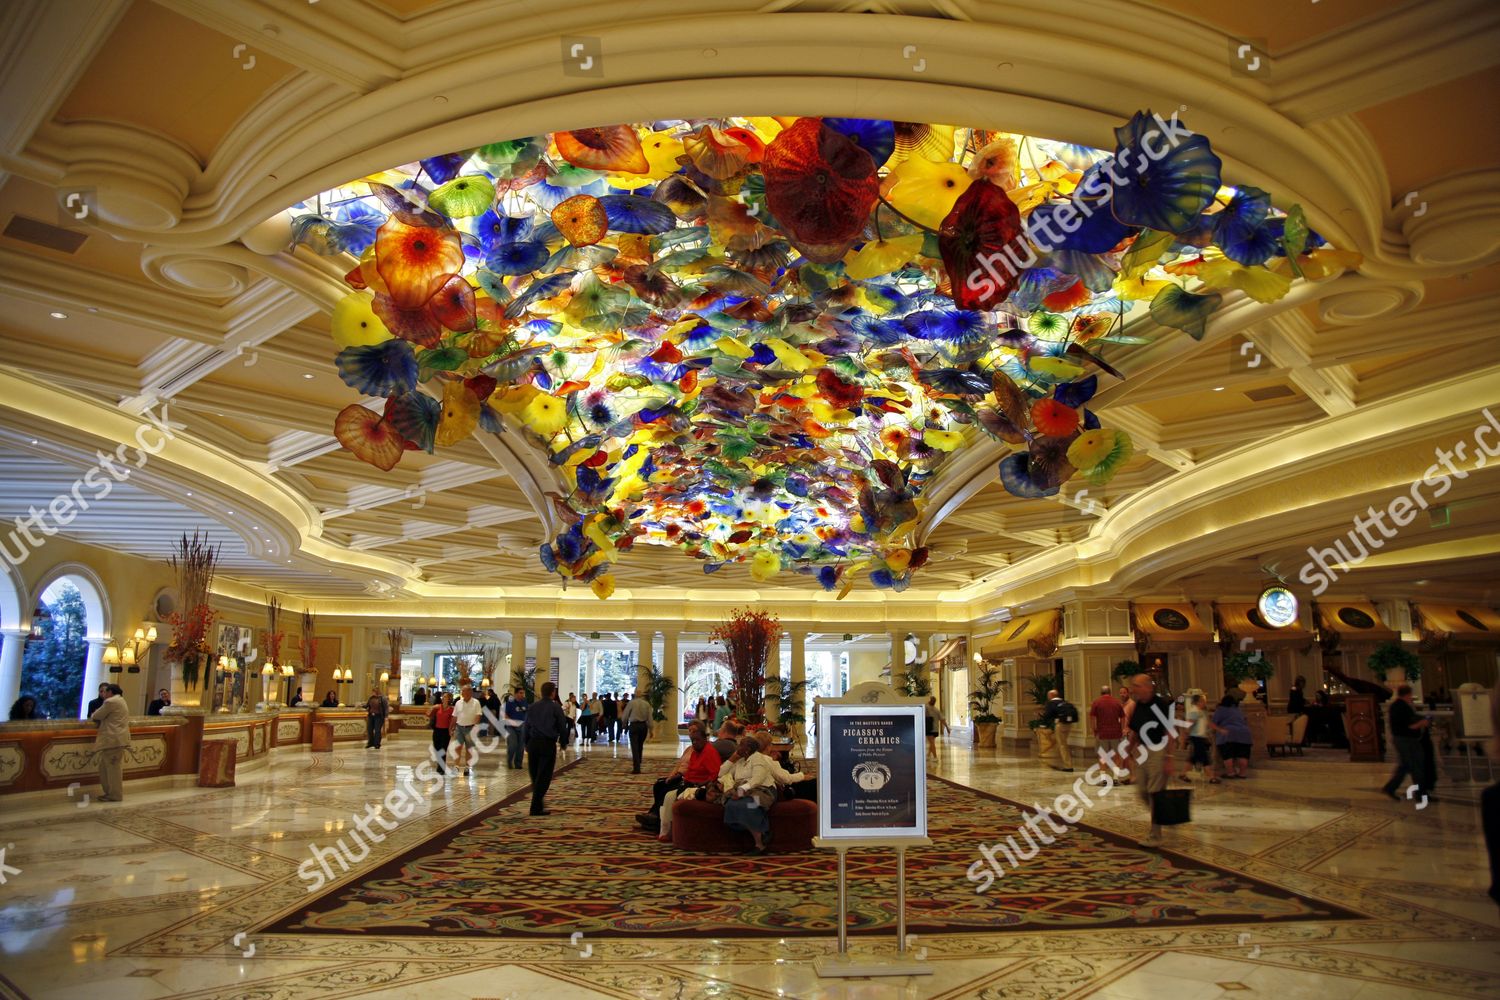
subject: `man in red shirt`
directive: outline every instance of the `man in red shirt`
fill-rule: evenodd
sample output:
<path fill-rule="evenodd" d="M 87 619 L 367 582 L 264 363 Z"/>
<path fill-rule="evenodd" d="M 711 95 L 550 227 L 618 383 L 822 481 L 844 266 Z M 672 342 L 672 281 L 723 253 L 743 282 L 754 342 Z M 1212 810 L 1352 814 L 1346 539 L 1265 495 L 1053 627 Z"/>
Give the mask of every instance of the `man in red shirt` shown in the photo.
<path fill-rule="evenodd" d="M 1124 705 L 1111 695 L 1109 685 L 1101 687 L 1101 695 L 1090 705 L 1089 716 L 1097 744 L 1097 750 L 1102 760 L 1101 766 L 1109 767 L 1116 782 L 1123 781 L 1129 773 L 1122 768 L 1116 750 L 1123 736 L 1123 726 L 1125 714 Z"/>
<path fill-rule="evenodd" d="M 649 831 L 656 832 L 670 826 L 661 820 L 665 799 L 670 791 L 673 803 L 677 793 L 686 788 L 710 784 L 717 780 L 722 762 L 717 749 L 708 741 L 706 730 L 702 723 L 695 721 L 688 724 L 690 745 L 667 776 L 656 781 L 653 786 L 653 805 L 649 811 L 636 815 L 640 825 Z"/>

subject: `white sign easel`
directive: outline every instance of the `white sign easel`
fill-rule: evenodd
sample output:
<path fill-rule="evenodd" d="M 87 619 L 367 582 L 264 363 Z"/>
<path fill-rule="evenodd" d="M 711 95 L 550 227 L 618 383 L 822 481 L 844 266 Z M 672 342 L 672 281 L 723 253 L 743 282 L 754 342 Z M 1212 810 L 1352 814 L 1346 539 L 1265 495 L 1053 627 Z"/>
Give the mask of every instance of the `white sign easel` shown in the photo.
<path fill-rule="evenodd" d="M 931 845 L 926 829 L 925 702 L 901 696 L 889 685 L 868 681 L 849 690 L 843 697 L 817 699 L 818 746 L 819 837 L 813 839 L 813 846 L 838 852 L 837 955 L 820 957 L 813 964 L 818 977 L 860 977 L 933 974 L 931 965 L 906 958 L 905 901 L 905 854 L 908 848 Z M 897 958 L 853 960 L 848 955 L 846 857 L 850 847 L 894 848 L 897 855 Z M 871 821 L 850 822 L 851 809 L 835 816 L 835 807 L 849 794 L 857 798 L 856 784 L 863 791 L 878 791 L 894 780 L 902 796 L 910 796 L 911 808 L 897 808 L 884 826 Z M 849 773 L 835 773 L 835 720 L 840 720 L 842 735 L 871 733 L 867 741 L 875 746 L 868 751 L 847 746 L 837 755 L 844 764 L 852 753 L 868 756 Z M 879 760 L 884 742 L 900 738 L 885 760 Z"/>

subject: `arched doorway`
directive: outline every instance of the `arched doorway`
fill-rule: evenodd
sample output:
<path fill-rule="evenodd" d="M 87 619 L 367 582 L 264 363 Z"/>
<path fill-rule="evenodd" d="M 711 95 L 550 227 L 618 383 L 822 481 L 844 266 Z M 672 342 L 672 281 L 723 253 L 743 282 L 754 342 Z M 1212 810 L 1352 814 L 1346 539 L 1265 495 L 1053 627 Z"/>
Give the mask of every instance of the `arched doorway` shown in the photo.
<path fill-rule="evenodd" d="M 48 718 L 83 718 L 87 704 L 97 696 L 98 685 L 104 680 L 103 650 L 108 640 L 109 614 L 104 588 L 92 569 L 71 563 L 54 569 L 39 581 L 37 605 L 33 613 L 33 628 L 25 651 L 20 678 L 22 691 L 37 698 Z"/>
<path fill-rule="evenodd" d="M 701 698 L 726 694 L 733 685 L 732 675 L 723 654 L 715 651 L 688 652 L 685 657 L 681 698 L 682 710 L 685 716 L 691 714 Z"/>

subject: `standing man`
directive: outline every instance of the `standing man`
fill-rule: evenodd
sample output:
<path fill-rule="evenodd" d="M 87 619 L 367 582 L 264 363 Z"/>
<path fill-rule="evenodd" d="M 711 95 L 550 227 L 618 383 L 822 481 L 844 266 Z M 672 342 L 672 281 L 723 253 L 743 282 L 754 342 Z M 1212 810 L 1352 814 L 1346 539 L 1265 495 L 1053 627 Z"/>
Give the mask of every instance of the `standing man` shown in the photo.
<path fill-rule="evenodd" d="M 161 688 L 158 692 L 158 697 L 149 704 L 146 714 L 149 716 L 161 716 L 163 708 L 171 706 L 170 690 Z"/>
<path fill-rule="evenodd" d="M 371 693 L 367 701 L 367 748 L 381 748 L 384 724 L 389 713 L 389 703 L 384 693 L 376 686 L 372 686 Z"/>
<path fill-rule="evenodd" d="M 472 684 L 466 681 L 462 684 L 460 700 L 453 705 L 453 741 L 457 745 L 464 769 L 464 776 L 470 776 L 472 766 L 469 751 L 474 750 L 473 763 L 477 763 L 478 752 L 475 740 L 474 730 L 482 718 L 482 703 L 474 698 Z"/>
<path fill-rule="evenodd" d="M 1153 679 L 1148 674 L 1137 674 L 1130 679 L 1131 700 L 1126 705 L 1126 728 L 1135 778 L 1150 818 L 1152 812 L 1154 795 L 1166 789 L 1171 770 L 1171 747 L 1174 740 L 1172 716 L 1175 707 L 1174 703 L 1156 693 Z M 1161 827 L 1152 821 L 1148 837 L 1140 842 L 1142 846 L 1158 846 L 1161 841 Z"/>
<path fill-rule="evenodd" d="M 1419 716 L 1414 706 L 1413 692 L 1410 685 L 1402 684 L 1397 689 L 1397 697 L 1391 704 L 1388 715 L 1389 729 L 1397 750 L 1398 762 L 1395 770 L 1382 790 L 1390 797 L 1399 800 L 1397 789 L 1409 774 L 1416 789 L 1411 795 L 1433 796 L 1436 772 L 1430 729 L 1431 720 Z"/>
<path fill-rule="evenodd" d="M 123 688 L 107 682 L 102 686 L 103 701 L 89 716 L 100 727 L 93 745 L 98 757 L 98 770 L 101 789 L 100 801 L 123 801 L 122 761 L 131 744 L 131 735 L 129 725 L 129 710 L 123 698 Z"/>
<path fill-rule="evenodd" d="M 1093 701 L 1089 711 L 1090 723 L 1095 734 L 1096 748 L 1102 767 L 1107 767 L 1118 784 L 1128 775 L 1119 765 L 1116 752 L 1123 733 L 1125 710 L 1121 701 L 1111 695 L 1109 685 L 1102 685 L 1099 698 Z"/>
<path fill-rule="evenodd" d="M 522 732 L 528 709 L 524 687 L 519 686 L 514 689 L 511 697 L 504 706 L 504 722 L 506 727 L 507 757 L 508 767 L 512 769 L 522 769 L 524 765 L 524 745 Z"/>
<path fill-rule="evenodd" d="M 551 784 L 559 739 L 566 730 L 567 720 L 555 698 L 556 685 L 549 680 L 540 687 L 540 700 L 525 713 L 522 729 L 532 784 L 531 816 L 547 816 L 550 811 L 543 808 L 545 796 Z"/>
<path fill-rule="evenodd" d="M 614 743 L 616 739 L 618 723 L 618 706 L 610 692 L 605 692 L 601 699 L 603 727 L 608 735 L 608 742 Z"/>
<path fill-rule="evenodd" d="M 1058 762 L 1050 765 L 1054 769 L 1069 772 L 1074 771 L 1069 742 L 1072 726 L 1078 721 L 1079 715 L 1077 708 L 1061 697 L 1056 689 L 1047 692 L 1047 701 L 1041 716 L 1044 721 L 1051 722 L 1054 728 L 1056 753 Z"/>
<path fill-rule="evenodd" d="M 638 691 L 626 706 L 621 718 L 621 725 L 628 734 L 631 749 L 633 773 L 641 774 L 641 763 L 644 745 L 648 732 L 652 714 L 651 705 Z"/>

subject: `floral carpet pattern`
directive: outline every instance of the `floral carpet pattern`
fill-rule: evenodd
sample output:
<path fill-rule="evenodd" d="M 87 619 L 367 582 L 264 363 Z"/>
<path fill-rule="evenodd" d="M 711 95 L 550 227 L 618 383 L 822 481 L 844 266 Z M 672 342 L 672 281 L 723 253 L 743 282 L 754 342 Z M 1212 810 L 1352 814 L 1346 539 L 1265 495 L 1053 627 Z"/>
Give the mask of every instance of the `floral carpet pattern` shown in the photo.
<path fill-rule="evenodd" d="M 424 840 L 360 877 L 336 886 L 265 927 L 262 933 L 566 937 L 576 931 L 592 937 L 671 937 L 740 938 L 832 935 L 835 931 L 836 861 L 833 852 L 736 856 L 686 853 L 641 832 L 632 818 L 649 801 L 650 775 L 633 776 L 624 762 L 586 759 L 558 774 L 548 798 L 549 817 L 529 817 L 524 790 Z M 1184 927 L 1243 922 L 1359 919 L 1353 911 L 1168 851 L 1149 851 L 1116 834 L 1080 825 L 979 895 L 965 875 L 983 843 L 991 844 L 1013 833 L 1023 819 L 1020 805 L 940 778 L 929 778 L 929 847 L 907 853 L 908 932 L 963 933 L 1145 927 Z M 848 867 L 850 934 L 894 933 L 895 858 L 888 850 L 853 850 Z"/>

